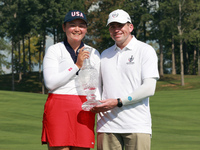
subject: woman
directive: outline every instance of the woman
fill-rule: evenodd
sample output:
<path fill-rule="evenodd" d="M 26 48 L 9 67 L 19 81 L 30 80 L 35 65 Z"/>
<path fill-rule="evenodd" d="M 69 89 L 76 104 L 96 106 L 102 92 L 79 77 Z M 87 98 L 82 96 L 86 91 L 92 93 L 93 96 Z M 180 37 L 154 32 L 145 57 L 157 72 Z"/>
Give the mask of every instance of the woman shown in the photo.
<path fill-rule="evenodd" d="M 90 148 L 94 148 L 94 130 L 95 114 L 89 111 L 83 111 L 80 106 L 86 101 L 86 97 L 84 92 L 80 84 L 78 73 L 83 64 L 84 59 L 88 59 L 90 55 L 90 60 L 91 64 L 99 71 L 100 67 L 100 56 L 97 50 L 93 49 L 89 56 L 89 52 L 83 50 L 84 47 L 90 47 L 84 44 L 82 40 L 87 32 L 87 20 L 85 15 L 82 11 L 74 10 L 68 12 L 64 18 L 64 22 L 62 26 L 65 33 L 66 37 L 63 42 L 58 43 L 53 45 L 49 47 L 45 55 L 43 63 L 43 70 L 45 85 L 48 88 L 49 92 L 48 98 L 45 104 L 43 120 L 42 142 L 43 144 L 48 143 L 48 150 L 89 150 Z M 100 83 L 96 93 L 97 99 L 100 99 Z M 100 80 L 100 76 L 96 78 Z"/>

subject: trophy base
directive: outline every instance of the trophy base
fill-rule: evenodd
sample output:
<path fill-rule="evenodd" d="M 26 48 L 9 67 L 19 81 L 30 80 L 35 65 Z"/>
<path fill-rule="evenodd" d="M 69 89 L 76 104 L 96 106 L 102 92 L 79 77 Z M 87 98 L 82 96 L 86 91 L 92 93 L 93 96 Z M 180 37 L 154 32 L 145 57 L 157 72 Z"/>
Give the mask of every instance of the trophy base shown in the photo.
<path fill-rule="evenodd" d="M 89 100 L 87 101 L 82 104 L 82 110 L 87 111 L 91 111 L 89 110 L 95 106 L 102 104 L 100 101 L 96 100 Z"/>

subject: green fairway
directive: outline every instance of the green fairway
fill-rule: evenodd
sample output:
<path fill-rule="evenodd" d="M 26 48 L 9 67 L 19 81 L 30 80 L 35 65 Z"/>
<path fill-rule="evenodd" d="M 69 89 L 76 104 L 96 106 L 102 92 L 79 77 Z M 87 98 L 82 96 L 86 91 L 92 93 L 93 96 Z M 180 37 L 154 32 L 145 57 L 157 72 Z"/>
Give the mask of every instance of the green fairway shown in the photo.
<path fill-rule="evenodd" d="M 16 92 L 0 91 L 0 150 L 45 150 L 47 146 L 41 146 L 40 137 L 41 137 L 42 121 L 43 109 L 45 101 L 47 96 L 46 95 L 31 93 L 20 92 Z"/>
<path fill-rule="evenodd" d="M 157 91 L 155 95 L 150 98 L 151 110 L 153 123 L 152 150 L 200 150 L 200 112 L 199 108 L 200 104 L 200 89 L 196 90 L 187 90 L 165 91 Z M 47 149 L 46 145 L 41 145 L 40 138 L 41 138 L 42 120 L 43 110 L 44 104 L 46 100 L 47 95 L 31 93 L 20 92 L 0 91 L 0 150 L 45 150 Z"/>
<path fill-rule="evenodd" d="M 150 100 L 152 117 L 153 121 L 152 120 L 153 125 L 152 146 L 152 150 L 200 150 L 200 108 L 199 110 L 200 102 L 200 89 L 195 90 L 188 90 L 166 91 L 162 91 L 156 92 L 155 96 L 153 96 Z"/>

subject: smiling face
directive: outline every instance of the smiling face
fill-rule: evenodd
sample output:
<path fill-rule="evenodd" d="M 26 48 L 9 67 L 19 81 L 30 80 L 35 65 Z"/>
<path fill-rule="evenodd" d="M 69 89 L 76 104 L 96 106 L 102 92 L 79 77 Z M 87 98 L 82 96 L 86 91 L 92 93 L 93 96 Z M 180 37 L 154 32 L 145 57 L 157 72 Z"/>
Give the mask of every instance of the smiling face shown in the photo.
<path fill-rule="evenodd" d="M 115 42 L 116 42 L 117 46 L 121 48 L 121 49 L 125 47 L 129 42 L 131 39 L 132 38 L 131 33 L 133 30 L 133 25 L 130 23 L 122 24 L 115 22 L 109 24 L 109 29 L 110 35 Z"/>
<path fill-rule="evenodd" d="M 68 42 L 71 44 L 73 44 L 75 42 L 80 43 L 81 41 L 84 37 L 87 32 L 87 26 L 85 22 L 86 21 L 84 21 L 80 19 L 75 19 L 75 20 L 68 22 L 65 24 L 63 24 L 63 30 L 66 34 Z"/>

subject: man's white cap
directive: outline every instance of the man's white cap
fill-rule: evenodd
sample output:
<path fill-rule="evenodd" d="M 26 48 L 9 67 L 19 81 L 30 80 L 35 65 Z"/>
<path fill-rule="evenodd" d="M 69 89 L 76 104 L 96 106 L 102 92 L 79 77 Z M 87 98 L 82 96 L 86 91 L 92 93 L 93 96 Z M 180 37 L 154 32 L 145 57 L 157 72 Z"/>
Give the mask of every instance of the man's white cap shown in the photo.
<path fill-rule="evenodd" d="M 117 22 L 123 24 L 128 23 L 126 22 L 132 23 L 131 20 L 131 19 L 128 13 L 121 9 L 116 9 L 118 10 L 112 11 L 109 15 L 109 19 L 108 17 L 107 25 L 106 26 L 111 23 L 113 22 Z"/>

